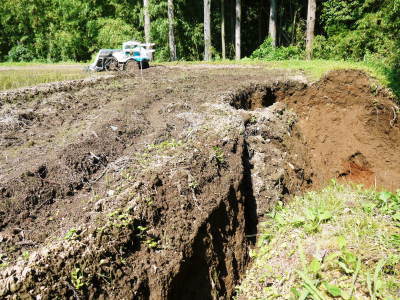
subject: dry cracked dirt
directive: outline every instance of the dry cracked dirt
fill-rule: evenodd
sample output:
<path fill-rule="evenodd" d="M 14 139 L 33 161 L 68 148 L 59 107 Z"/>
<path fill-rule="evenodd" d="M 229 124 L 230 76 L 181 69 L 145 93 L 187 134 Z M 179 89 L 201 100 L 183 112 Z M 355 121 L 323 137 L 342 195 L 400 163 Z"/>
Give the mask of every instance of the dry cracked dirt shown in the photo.
<path fill-rule="evenodd" d="M 317 82 L 310 84 L 302 73 L 253 67 L 213 66 L 156 66 L 143 71 L 143 75 L 122 73 L 85 84 L 72 82 L 46 89 L 42 87 L 0 94 L 0 299 L 229 299 L 234 296 L 235 288 L 250 261 L 248 251 L 257 238 L 257 224 L 275 201 L 289 201 L 293 195 L 321 187 L 333 179 L 358 183 L 378 189 L 396 190 L 400 177 L 400 134 L 399 109 L 394 100 L 363 72 L 351 70 L 333 71 Z"/>

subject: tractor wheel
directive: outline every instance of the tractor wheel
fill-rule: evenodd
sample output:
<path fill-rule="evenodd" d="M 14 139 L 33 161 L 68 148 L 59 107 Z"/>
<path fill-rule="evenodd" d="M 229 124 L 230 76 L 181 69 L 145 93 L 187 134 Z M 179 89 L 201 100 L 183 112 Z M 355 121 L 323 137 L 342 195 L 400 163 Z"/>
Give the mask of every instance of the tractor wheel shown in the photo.
<path fill-rule="evenodd" d="M 143 61 L 142 64 L 142 69 L 146 69 L 150 67 L 149 64 L 149 62 L 147 61 Z"/>
<path fill-rule="evenodd" d="M 118 61 L 114 58 L 111 58 L 107 60 L 106 65 L 106 70 L 109 71 L 118 71 L 118 67 L 119 67 Z"/>
<path fill-rule="evenodd" d="M 125 68 L 124 68 L 126 72 L 132 73 L 136 71 L 141 68 L 140 67 L 139 65 L 136 61 L 132 60 L 128 60 L 125 64 Z"/>

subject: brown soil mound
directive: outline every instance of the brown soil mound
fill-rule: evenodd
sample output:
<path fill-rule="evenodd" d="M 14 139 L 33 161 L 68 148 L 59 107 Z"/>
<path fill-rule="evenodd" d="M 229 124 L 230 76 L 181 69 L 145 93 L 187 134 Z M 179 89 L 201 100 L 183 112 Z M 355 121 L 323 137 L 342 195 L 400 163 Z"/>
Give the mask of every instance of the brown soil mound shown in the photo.
<path fill-rule="evenodd" d="M 399 186 L 400 178 L 400 134 L 399 107 L 384 93 L 376 90 L 375 85 L 364 72 L 353 70 L 330 72 L 325 78 L 308 88 L 296 92 L 284 101 L 298 114 L 299 120 L 296 126 L 296 136 L 304 146 L 301 155 L 309 161 L 314 176 L 310 176 L 317 187 L 323 185 L 332 178 L 364 184 L 370 187 L 383 188 L 395 191 Z"/>

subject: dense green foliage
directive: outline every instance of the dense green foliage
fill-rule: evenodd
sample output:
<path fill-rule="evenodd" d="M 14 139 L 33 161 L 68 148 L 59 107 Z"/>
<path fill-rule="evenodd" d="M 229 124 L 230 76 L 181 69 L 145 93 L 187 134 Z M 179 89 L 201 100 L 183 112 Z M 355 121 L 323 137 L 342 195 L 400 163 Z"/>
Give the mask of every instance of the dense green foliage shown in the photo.
<path fill-rule="evenodd" d="M 305 56 L 304 50 L 298 46 L 276 47 L 272 47 L 272 40 L 268 37 L 259 48 L 252 53 L 251 58 L 258 59 L 263 59 L 269 61 L 281 60 L 294 59 L 303 59 Z"/>
<path fill-rule="evenodd" d="M 100 48 L 115 48 L 128 39 L 136 39 L 143 40 L 143 0 L 3 0 L 0 3 L 0 61 L 17 61 L 40 60 L 46 61 L 87 60 Z M 397 77 L 396 69 L 400 66 L 400 0 L 318 0 L 316 36 L 314 47 L 314 58 L 376 62 L 383 62 L 392 76 Z M 268 30 L 269 1 L 261 0 L 242 0 L 242 52 L 244 56 L 269 60 L 302 59 L 304 54 L 307 1 L 293 0 L 279 0 L 277 15 L 278 35 L 277 40 L 279 47 L 275 49 L 266 38 Z M 178 58 L 182 60 L 201 60 L 203 56 L 203 2 L 196 0 L 175 0 L 175 33 Z M 169 60 L 168 37 L 167 0 L 150 0 L 151 30 L 152 41 L 157 44 L 156 58 L 160 60 Z M 221 58 L 220 24 L 221 18 L 220 1 L 212 1 L 212 34 L 213 58 Z M 234 0 L 225 0 L 226 37 L 228 57 L 234 58 Z"/>
<path fill-rule="evenodd" d="M 120 47 L 122 42 L 131 39 L 144 40 L 143 7 L 142 0 L 1 0 L 0 4 L 0 61 L 10 60 L 15 61 L 39 60 L 48 61 L 64 61 L 68 60 L 81 61 L 88 60 L 100 48 L 111 48 Z M 175 0 L 175 31 L 178 57 L 182 60 L 201 60 L 203 55 L 203 6 L 202 1 L 194 0 Z M 167 0 L 150 0 L 151 30 L 152 41 L 157 44 L 156 58 L 160 60 L 169 60 L 168 43 L 168 33 Z M 242 24 L 252 32 L 257 32 L 258 20 L 257 7 L 252 7 L 252 0 L 243 0 L 243 11 L 247 15 Z M 219 57 L 220 48 L 220 24 L 219 1 L 213 1 L 213 33 L 214 57 Z M 226 0 L 228 54 L 233 57 L 233 25 L 234 1 Z M 266 28 L 263 28 L 263 36 L 254 40 L 253 34 L 246 34 L 243 38 L 243 52 L 248 55 L 259 45 L 258 43 L 264 39 Z"/>
<path fill-rule="evenodd" d="M 320 58 L 364 60 L 379 59 L 389 64 L 400 66 L 400 41 L 399 37 L 400 31 L 400 0 L 363 0 L 352 1 L 334 0 L 324 2 L 322 9 L 321 18 L 326 36 L 319 36 L 315 45 L 315 55 Z"/>
<path fill-rule="evenodd" d="M 313 57 L 317 59 L 362 61 L 376 69 L 387 78 L 388 84 L 396 94 L 400 97 L 400 0 L 326 0 L 318 1 L 317 32 L 313 47 Z M 289 23 L 286 33 L 293 32 L 291 43 L 281 43 L 284 47 L 272 48 L 270 39 L 266 39 L 252 55 L 251 58 L 269 60 L 304 59 L 304 34 L 303 21 L 300 20 L 300 25 L 292 27 L 295 22 Z M 284 28 L 281 28 L 281 35 L 285 36 Z M 284 6 L 281 10 L 287 9 Z"/>
<path fill-rule="evenodd" d="M 343 60 L 366 61 L 374 61 L 379 60 L 391 66 L 400 66 L 400 0 L 358 0 L 354 1 L 346 0 L 319 1 L 319 21 L 318 34 L 314 43 L 314 58 Z M 252 55 L 253 58 L 264 58 L 268 60 L 283 59 L 287 59 L 286 53 L 293 58 L 298 58 L 301 52 L 294 48 L 288 46 L 287 50 L 279 49 L 272 49 L 270 45 L 270 41 L 266 40 Z M 303 47 L 304 43 L 302 39 L 297 39 L 291 41 L 291 46 Z"/>

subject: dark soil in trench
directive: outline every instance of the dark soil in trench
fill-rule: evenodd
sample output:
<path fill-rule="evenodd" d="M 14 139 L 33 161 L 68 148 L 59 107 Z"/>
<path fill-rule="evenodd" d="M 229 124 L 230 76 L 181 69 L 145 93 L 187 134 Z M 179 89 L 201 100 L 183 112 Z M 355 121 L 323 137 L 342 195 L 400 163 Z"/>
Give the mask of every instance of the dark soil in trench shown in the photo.
<path fill-rule="evenodd" d="M 49 299 L 57 298 L 174 299 L 208 299 L 231 298 L 235 287 L 248 262 L 248 247 L 254 242 L 258 217 L 262 216 L 276 200 L 285 200 L 307 189 L 322 186 L 332 178 L 360 183 L 377 188 L 396 189 L 400 174 L 398 108 L 387 95 L 373 88 L 373 82 L 364 74 L 357 71 L 336 71 L 309 87 L 294 80 L 284 81 L 288 74 L 260 69 L 231 69 L 183 68 L 179 70 L 159 67 L 146 70 L 144 77 L 120 78 L 76 91 L 64 92 L 17 103 L 2 105 L 0 117 L 4 120 L 1 134 L 0 237 L 0 262 L 3 270 L 0 276 L 0 296 L 8 298 L 19 297 Z M 227 92 L 227 86 L 236 87 Z"/>

